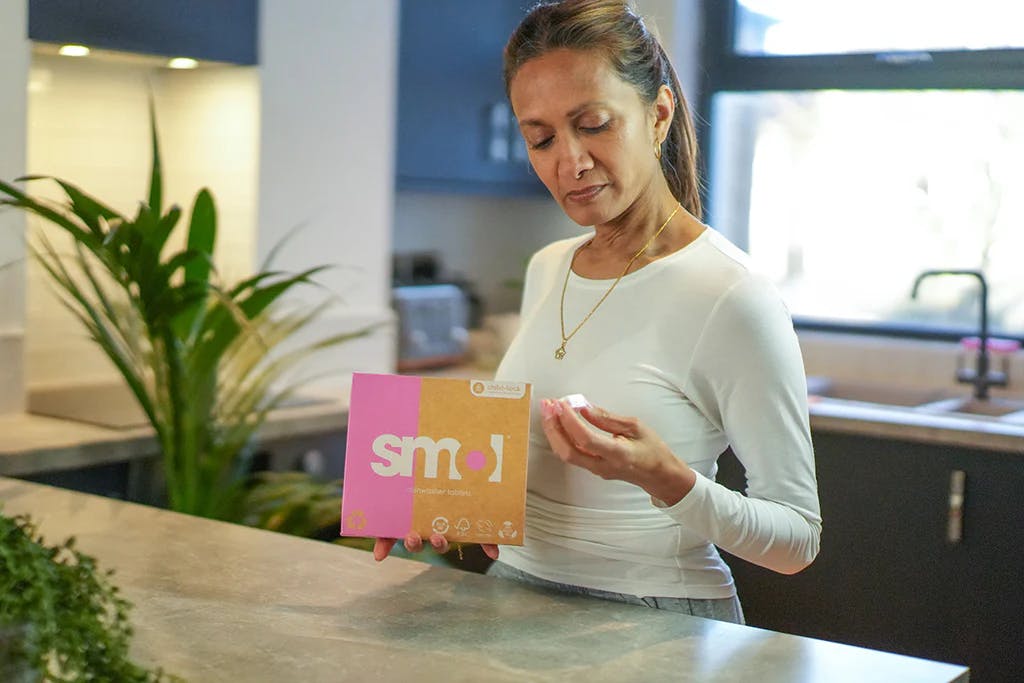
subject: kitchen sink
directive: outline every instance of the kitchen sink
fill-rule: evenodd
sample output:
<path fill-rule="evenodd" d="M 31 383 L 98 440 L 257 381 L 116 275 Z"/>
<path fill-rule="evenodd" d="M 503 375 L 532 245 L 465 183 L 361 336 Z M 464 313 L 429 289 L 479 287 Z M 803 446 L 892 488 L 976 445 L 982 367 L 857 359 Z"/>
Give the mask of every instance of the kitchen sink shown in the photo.
<path fill-rule="evenodd" d="M 976 416 L 1001 417 L 1024 410 L 1024 400 L 1014 400 L 1002 398 L 990 398 L 984 401 L 973 397 L 960 397 L 936 401 L 918 406 L 920 410 L 931 412 L 943 412 L 964 413 Z"/>
<path fill-rule="evenodd" d="M 993 397 L 982 401 L 969 395 L 969 389 L 932 388 L 912 387 L 832 379 L 828 377 L 812 376 L 807 379 L 809 396 L 812 403 L 823 400 L 853 402 L 880 407 L 897 408 L 921 412 L 1004 422 L 1024 423 L 1024 397 L 1018 398 Z"/>
<path fill-rule="evenodd" d="M 891 406 L 915 407 L 927 404 L 934 404 L 947 399 L 954 399 L 958 396 L 948 390 L 931 388 L 910 387 L 875 383 L 864 383 L 849 381 L 838 381 L 831 378 L 814 376 L 808 378 L 808 394 L 815 397 Z"/>

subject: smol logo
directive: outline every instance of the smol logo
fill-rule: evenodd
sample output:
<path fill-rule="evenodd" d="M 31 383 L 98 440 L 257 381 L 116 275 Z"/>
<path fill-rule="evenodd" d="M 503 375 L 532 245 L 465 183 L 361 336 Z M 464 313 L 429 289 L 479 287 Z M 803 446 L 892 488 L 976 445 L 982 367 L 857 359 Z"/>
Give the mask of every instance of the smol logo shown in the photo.
<path fill-rule="evenodd" d="M 511 521 L 505 521 L 502 526 L 498 531 L 498 537 L 504 539 L 513 539 L 518 536 L 518 532 L 514 526 L 513 526 Z"/>
<path fill-rule="evenodd" d="M 348 515 L 346 519 L 346 528 L 353 530 L 363 530 L 366 526 L 366 518 L 364 512 L 361 510 L 355 510 Z"/>
<path fill-rule="evenodd" d="M 446 518 L 442 516 L 438 516 L 433 520 L 432 525 L 432 529 L 436 532 L 442 534 L 446 533 L 450 528 L 449 522 Z"/>
<path fill-rule="evenodd" d="M 417 449 L 423 452 L 423 476 L 428 479 L 438 479 L 438 468 L 442 450 L 448 453 L 448 480 L 461 480 L 462 476 L 456 465 L 457 456 L 462 447 L 461 441 L 451 437 L 445 437 L 436 441 L 429 436 L 402 437 L 392 434 L 382 434 L 372 441 L 372 450 L 375 456 L 386 462 L 371 462 L 370 467 L 376 474 L 384 477 L 401 476 L 413 477 L 414 471 L 414 456 Z M 495 467 L 486 481 L 493 483 L 502 483 L 502 475 L 504 435 L 491 434 L 490 445 L 495 457 Z M 467 466 L 474 471 L 482 468 L 488 460 L 482 451 L 474 450 L 467 454 Z"/>
<path fill-rule="evenodd" d="M 480 397 L 501 398 L 517 399 L 521 398 L 525 395 L 527 384 L 522 382 L 471 380 L 470 389 L 472 395 Z"/>
<path fill-rule="evenodd" d="M 464 536 L 470 531 L 471 527 L 470 521 L 467 518 L 463 517 L 458 519 L 455 525 L 455 529 L 458 535 Z"/>
<path fill-rule="evenodd" d="M 484 519 L 477 521 L 477 528 L 480 533 L 486 534 L 490 534 L 494 532 L 494 527 L 493 523 L 489 520 Z"/>

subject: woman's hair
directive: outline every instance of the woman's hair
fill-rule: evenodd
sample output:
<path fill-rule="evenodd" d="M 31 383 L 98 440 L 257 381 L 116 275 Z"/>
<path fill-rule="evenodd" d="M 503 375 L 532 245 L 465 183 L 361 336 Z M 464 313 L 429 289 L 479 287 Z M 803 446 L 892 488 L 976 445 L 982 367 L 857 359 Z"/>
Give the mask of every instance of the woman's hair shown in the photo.
<path fill-rule="evenodd" d="M 660 43 L 647 29 L 643 21 L 624 0 L 544 0 L 531 9 L 512 34 L 504 50 L 504 80 L 507 95 L 513 78 L 523 63 L 556 49 L 594 50 L 603 54 L 620 78 L 634 86 L 645 102 L 653 103 L 662 84 L 670 86 L 676 102 L 676 110 L 660 159 L 662 171 L 674 196 L 688 211 L 699 219 L 702 213 L 697 165 L 697 142 L 693 124 L 674 69 Z"/>

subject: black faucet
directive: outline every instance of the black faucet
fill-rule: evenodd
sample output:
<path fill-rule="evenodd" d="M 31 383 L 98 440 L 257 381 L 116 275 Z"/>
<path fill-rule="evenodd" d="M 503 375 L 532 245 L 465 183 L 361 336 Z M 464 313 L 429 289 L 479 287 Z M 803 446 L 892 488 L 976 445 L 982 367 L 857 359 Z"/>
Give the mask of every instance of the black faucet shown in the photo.
<path fill-rule="evenodd" d="M 988 337 L 988 284 L 982 272 L 974 270 L 929 270 L 921 273 L 915 279 L 911 293 L 911 298 L 916 298 L 920 283 L 926 278 L 931 276 L 952 275 L 970 276 L 976 278 L 980 284 L 980 315 L 979 346 L 976 369 L 960 368 L 957 373 L 957 380 L 962 383 L 972 384 L 975 388 L 975 398 L 982 400 L 988 400 L 988 390 L 990 386 L 1007 386 L 1007 374 L 1003 372 L 989 372 Z"/>

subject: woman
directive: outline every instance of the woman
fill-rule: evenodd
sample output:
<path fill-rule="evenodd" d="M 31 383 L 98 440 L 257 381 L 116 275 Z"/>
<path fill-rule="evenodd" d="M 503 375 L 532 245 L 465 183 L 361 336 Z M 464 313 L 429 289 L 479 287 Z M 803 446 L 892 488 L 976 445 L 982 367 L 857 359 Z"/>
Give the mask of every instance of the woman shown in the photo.
<path fill-rule="evenodd" d="M 567 215 L 594 232 L 552 244 L 537 253 L 528 266 L 522 306 L 522 327 L 499 367 L 497 377 L 531 381 L 541 405 L 531 429 L 525 546 L 505 548 L 488 573 L 548 587 L 742 623 L 742 614 L 731 575 L 715 547 L 782 573 L 797 573 L 816 557 L 821 529 L 801 355 L 788 313 L 773 287 L 750 271 L 745 255 L 701 221 L 695 137 L 678 81 L 662 47 L 624 2 L 613 0 L 566 0 L 535 6 L 512 35 L 505 52 L 505 88 L 526 141 L 532 167 Z M 747 497 L 714 483 L 717 457 L 730 446 L 748 472 Z M 559 396 L 582 394 L 591 404 L 578 409 Z M 382 560 L 393 542 L 380 540 L 375 555 Z M 405 539 L 410 551 L 423 548 L 420 538 Z M 447 541 L 435 535 L 431 545 L 445 551 Z M 496 546 L 484 548 L 495 559 Z"/>

